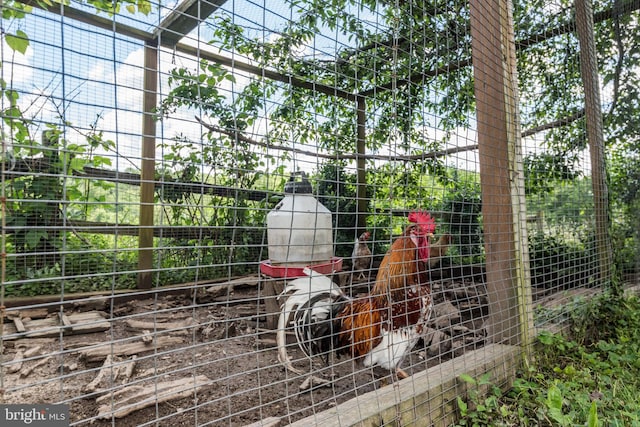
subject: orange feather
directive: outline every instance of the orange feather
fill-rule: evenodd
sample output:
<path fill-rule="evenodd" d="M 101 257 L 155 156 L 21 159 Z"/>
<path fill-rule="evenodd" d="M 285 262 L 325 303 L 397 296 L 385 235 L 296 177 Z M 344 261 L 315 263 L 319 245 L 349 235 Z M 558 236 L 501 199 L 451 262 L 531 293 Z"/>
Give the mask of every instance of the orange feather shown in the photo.
<path fill-rule="evenodd" d="M 348 353 L 352 358 L 359 358 L 364 356 L 380 343 L 381 339 L 381 330 L 384 308 L 377 307 L 375 300 L 368 298 L 357 300 L 349 302 L 340 314 L 338 319 L 341 323 L 341 329 L 338 339 L 338 354 Z"/>
<path fill-rule="evenodd" d="M 417 259 L 417 249 L 407 232 L 414 226 L 409 226 L 404 234 L 393 242 L 386 255 L 380 264 L 375 284 L 372 290 L 371 294 L 376 297 L 391 298 L 392 302 L 404 299 L 407 289 L 420 284 L 420 273 L 424 268 L 424 262 Z"/>

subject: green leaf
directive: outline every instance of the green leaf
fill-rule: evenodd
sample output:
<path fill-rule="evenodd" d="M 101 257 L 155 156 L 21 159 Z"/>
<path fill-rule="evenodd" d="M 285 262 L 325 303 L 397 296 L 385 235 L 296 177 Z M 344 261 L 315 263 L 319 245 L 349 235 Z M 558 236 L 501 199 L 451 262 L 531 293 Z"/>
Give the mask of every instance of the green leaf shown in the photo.
<path fill-rule="evenodd" d="M 29 39 L 26 33 L 20 30 L 17 30 L 15 35 L 9 34 L 5 34 L 5 40 L 7 44 L 12 50 L 17 51 L 24 54 L 29 46 Z"/>
<path fill-rule="evenodd" d="M 457 403 L 459 408 L 462 415 L 463 416 L 465 416 L 467 412 L 468 408 L 468 405 L 462 400 L 460 396 L 457 396 Z"/>
<path fill-rule="evenodd" d="M 547 394 L 547 398 L 545 404 L 547 405 L 549 416 L 556 421 L 561 425 L 568 425 L 570 417 L 563 414 L 562 409 L 563 400 L 562 393 L 558 387 L 554 385 L 550 387 Z"/>
<path fill-rule="evenodd" d="M 467 374 L 464 373 L 459 376 L 460 379 L 469 384 L 476 385 L 477 383 L 477 382 L 474 378 Z"/>
<path fill-rule="evenodd" d="M 46 238 L 48 235 L 46 231 L 38 230 L 28 230 L 25 236 L 25 241 L 27 245 L 30 249 L 34 249 L 38 244 L 42 238 Z"/>
<path fill-rule="evenodd" d="M 134 14 L 136 13 L 136 7 L 133 5 L 128 5 L 127 4 L 126 9 L 129 13 Z"/>
<path fill-rule="evenodd" d="M 596 427 L 598 426 L 598 422 L 597 407 L 596 401 L 593 401 L 590 409 L 587 421 L 587 426 L 590 427 Z"/>
<path fill-rule="evenodd" d="M 89 162 L 85 159 L 76 157 L 71 160 L 71 161 L 69 165 L 70 169 L 76 171 L 82 171 L 85 165 Z"/>
<path fill-rule="evenodd" d="M 152 7 L 150 2 L 146 0 L 138 0 L 137 4 L 139 12 L 145 15 L 147 15 L 152 11 Z"/>
<path fill-rule="evenodd" d="M 488 373 L 484 373 L 477 381 L 478 385 L 486 385 L 491 384 L 491 375 Z"/>
<path fill-rule="evenodd" d="M 95 155 L 93 158 L 93 165 L 96 167 L 102 166 L 106 165 L 111 166 L 112 163 L 111 158 L 103 156 Z"/>
<path fill-rule="evenodd" d="M 546 331 L 543 331 L 539 334 L 538 339 L 542 344 L 546 345 L 550 345 L 552 344 L 554 340 L 554 336 L 553 334 Z"/>
<path fill-rule="evenodd" d="M 563 400 L 561 392 L 557 386 L 551 386 L 548 391 L 547 396 L 547 407 L 555 409 L 562 409 L 562 400 Z"/>
<path fill-rule="evenodd" d="M 11 105 L 14 106 L 16 105 L 18 98 L 19 100 L 19 95 L 17 91 L 13 90 L 6 90 L 5 93 L 5 95 L 10 102 Z"/>

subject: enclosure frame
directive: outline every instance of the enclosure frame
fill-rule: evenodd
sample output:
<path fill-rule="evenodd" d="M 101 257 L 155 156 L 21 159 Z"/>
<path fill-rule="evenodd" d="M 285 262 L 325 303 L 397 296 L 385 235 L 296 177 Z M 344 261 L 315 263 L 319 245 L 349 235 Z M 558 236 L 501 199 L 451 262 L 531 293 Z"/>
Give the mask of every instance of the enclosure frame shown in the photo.
<path fill-rule="evenodd" d="M 523 48 L 546 35 L 518 42 L 514 38 L 511 0 L 470 0 L 472 48 L 472 57 L 433 71 L 433 75 L 473 64 L 477 107 L 478 141 L 476 145 L 416 156 L 413 161 L 477 148 L 479 152 L 486 256 L 486 272 L 490 314 L 489 338 L 492 343 L 508 344 L 497 352 L 503 360 L 511 359 L 514 345 L 523 356 L 528 349 L 534 333 L 527 238 L 521 144 L 522 131 L 519 123 L 517 81 L 515 57 L 516 49 Z M 367 216 L 365 161 L 372 157 L 365 153 L 367 97 L 374 92 L 351 93 L 299 79 L 235 60 L 179 42 L 181 38 L 227 1 L 223 0 L 213 1 L 184 0 L 152 34 L 67 6 L 57 5 L 49 11 L 127 36 L 144 42 L 144 78 L 142 154 L 142 170 L 139 178 L 140 193 L 138 289 L 152 290 L 156 137 L 155 107 L 158 97 L 158 53 L 161 48 L 172 49 L 250 73 L 340 98 L 353 102 L 357 115 L 357 152 L 349 155 L 357 160 L 357 232 L 364 230 Z M 596 94 L 586 98 L 586 113 L 591 153 L 601 279 L 605 283 L 610 280 L 607 227 L 608 221 L 602 128 L 598 82 L 594 71 L 593 22 L 610 18 L 614 12 L 592 15 L 590 0 L 576 0 L 577 28 L 586 59 L 581 61 L 586 92 Z M 622 14 L 638 7 L 633 1 L 625 1 L 620 8 Z M 24 1 L 29 5 L 42 9 L 42 4 L 34 1 Z M 501 12 L 496 14 L 485 13 L 488 7 Z M 546 37 L 559 34 L 557 29 L 552 29 Z"/>

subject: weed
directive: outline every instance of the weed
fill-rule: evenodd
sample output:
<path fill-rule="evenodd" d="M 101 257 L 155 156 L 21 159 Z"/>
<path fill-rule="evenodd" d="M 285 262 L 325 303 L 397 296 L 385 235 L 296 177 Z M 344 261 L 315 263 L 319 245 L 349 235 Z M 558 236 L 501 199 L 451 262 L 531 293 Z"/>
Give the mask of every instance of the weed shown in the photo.
<path fill-rule="evenodd" d="M 466 399 L 458 397 L 459 420 L 457 426 L 532 425 L 565 426 L 583 425 L 592 426 L 640 426 L 640 308 L 640 303 L 636 297 L 626 298 L 603 296 L 582 307 L 580 314 L 584 316 L 577 340 L 546 332 L 540 334 L 535 345 L 534 359 L 521 370 L 509 389 L 505 392 L 489 382 L 486 376 L 476 379 L 466 375 L 459 377 L 470 386 Z M 574 322 L 579 321 L 578 313 L 571 316 Z"/>

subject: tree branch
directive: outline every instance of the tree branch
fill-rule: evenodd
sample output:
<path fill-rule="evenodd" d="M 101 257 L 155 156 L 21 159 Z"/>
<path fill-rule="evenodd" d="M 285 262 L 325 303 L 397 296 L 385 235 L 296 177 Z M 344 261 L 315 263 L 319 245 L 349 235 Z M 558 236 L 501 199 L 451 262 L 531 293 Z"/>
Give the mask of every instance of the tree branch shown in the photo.
<path fill-rule="evenodd" d="M 524 137 L 530 136 L 539 132 L 556 128 L 564 126 L 569 124 L 584 117 L 585 113 L 584 109 L 581 110 L 569 116 L 538 126 L 522 131 L 521 136 Z"/>
<path fill-rule="evenodd" d="M 398 155 L 394 156 L 388 155 L 364 154 L 328 154 L 279 145 L 275 145 L 255 140 L 244 135 L 238 131 L 230 130 L 206 123 L 200 117 L 195 117 L 197 121 L 211 132 L 219 133 L 252 145 L 272 150 L 276 150 L 290 152 L 297 154 L 336 160 L 355 160 L 359 158 L 363 158 L 367 160 L 402 161 L 411 161 L 429 159 L 433 159 L 460 152 L 473 150 L 478 148 L 477 144 L 461 147 L 454 147 L 449 149 L 434 151 L 427 153 L 412 155 Z"/>

